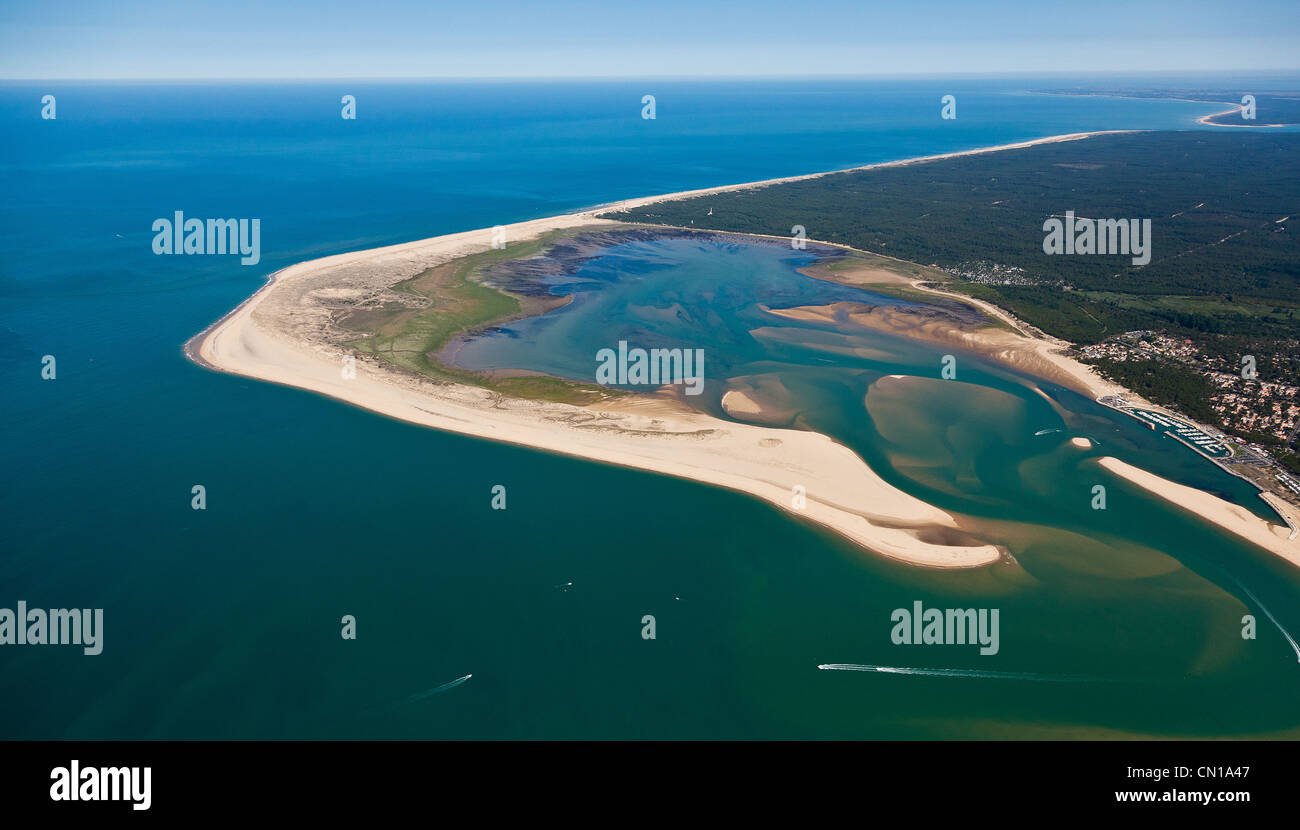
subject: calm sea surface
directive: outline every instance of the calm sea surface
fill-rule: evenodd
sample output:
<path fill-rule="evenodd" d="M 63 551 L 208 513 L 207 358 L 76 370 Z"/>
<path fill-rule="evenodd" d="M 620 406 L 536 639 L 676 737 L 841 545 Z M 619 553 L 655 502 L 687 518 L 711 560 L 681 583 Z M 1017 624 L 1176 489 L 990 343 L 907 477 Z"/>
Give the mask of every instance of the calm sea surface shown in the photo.
<path fill-rule="evenodd" d="M 93 738 L 490 737 L 961 737 L 1296 734 L 1296 655 L 1260 604 L 1287 630 L 1300 630 L 1297 575 L 1111 478 L 1104 516 L 1078 497 L 1098 475 L 1063 436 L 1089 435 L 1108 452 L 1260 509 L 1248 486 L 1068 391 L 1047 387 L 1059 411 L 1013 375 L 963 354 L 958 384 L 931 383 L 939 349 L 860 333 L 882 356 L 844 359 L 820 347 L 832 333 L 778 322 L 755 307 L 846 299 L 845 290 L 799 277 L 800 257 L 766 246 L 657 244 L 614 252 L 585 266 L 603 287 L 568 315 L 519 327 L 541 369 L 570 375 L 613 337 L 652 329 L 708 347 L 715 375 L 780 374 L 807 404 L 803 422 L 852 446 L 891 482 L 1006 539 L 1020 565 L 946 574 L 891 564 L 743 496 L 702 485 L 419 429 L 296 390 L 207 372 L 184 361 L 179 345 L 255 290 L 270 272 L 306 258 L 555 214 L 621 198 L 782 176 L 1092 129 L 1191 128 L 1207 105 L 1022 94 L 1057 81 L 980 82 L 200 84 L 0 84 L 0 409 L 6 425 L 0 439 L 0 607 L 104 608 L 104 653 L 92 658 L 71 647 L 0 647 L 0 736 Z M 964 647 L 892 646 L 889 611 L 912 604 L 1001 609 L 1001 652 L 991 658 Z M 151 223 L 179 209 L 189 216 L 261 218 L 262 262 L 245 268 L 232 256 L 153 256 Z M 1011 672 L 1023 677 L 940 677 L 817 671 L 820 662 Z M 709 304 L 708 279 L 728 287 L 721 327 L 648 312 L 670 291 L 688 311 Z M 479 359 L 524 365 L 486 338 Z M 959 119 L 939 121 L 939 96 L 958 96 Z M 875 381 L 895 372 L 921 378 L 902 390 Z M 492 485 L 508 486 L 508 510 L 490 510 Z M 358 120 L 339 118 L 341 95 L 357 96 Z M 1258 640 L 1239 637 L 1244 613 L 1259 617 Z M 57 95 L 57 120 L 40 120 L 40 97 Z M 657 120 L 640 119 L 640 97 L 657 95 Z M 56 356 L 58 380 L 40 379 L 41 356 Z M 207 487 L 207 510 L 190 510 L 192 485 Z M 357 640 L 339 638 L 342 615 L 356 615 Z M 657 640 L 641 639 L 642 615 L 657 617 Z M 426 697 L 421 693 L 470 673 L 470 681 Z"/>

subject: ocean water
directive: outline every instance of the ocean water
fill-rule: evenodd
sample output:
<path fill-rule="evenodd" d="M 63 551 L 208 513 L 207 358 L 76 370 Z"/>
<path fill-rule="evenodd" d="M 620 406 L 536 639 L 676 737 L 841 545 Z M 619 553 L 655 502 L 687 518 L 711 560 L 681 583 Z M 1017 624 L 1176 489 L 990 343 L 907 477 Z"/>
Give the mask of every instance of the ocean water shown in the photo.
<path fill-rule="evenodd" d="M 940 574 L 884 561 L 740 495 L 683 481 L 415 428 L 297 390 L 206 372 L 183 359 L 180 344 L 253 292 L 273 270 L 307 258 L 548 215 L 633 196 L 823 170 L 1091 129 L 1192 129 L 1205 104 L 1024 94 L 1060 81 L 974 82 L 114 84 L 0 84 L 0 356 L 5 484 L 0 501 L 0 606 L 104 608 L 104 653 L 91 657 L 70 646 L 0 648 L 0 737 L 99 738 L 1013 737 L 1051 734 L 1294 735 L 1295 653 L 1262 615 L 1258 641 L 1240 640 L 1240 617 L 1261 601 L 1285 628 L 1300 631 L 1295 574 L 1211 530 L 1180 520 L 1134 491 L 1116 500 L 1102 544 L 1066 508 L 1051 509 L 1050 476 L 1027 468 L 1019 476 L 1042 487 L 1028 517 L 947 492 L 934 467 L 899 460 L 949 423 L 898 423 L 853 445 L 893 483 L 1007 533 L 1025 569 Z M 1024 673 L 1105 676 L 1104 684 L 817 671 L 822 662 L 957 668 L 981 665 L 961 648 L 908 649 L 889 645 L 889 611 L 921 598 L 929 605 L 1002 607 L 1002 664 Z M 255 267 L 221 256 L 154 256 L 151 223 L 179 209 L 192 216 L 260 218 L 263 256 Z M 833 433 L 864 404 L 854 386 L 822 387 L 821 426 Z M 1085 402 L 1070 401 L 1083 427 L 1143 452 L 1141 428 L 1094 422 Z M 974 479 L 993 491 L 1012 478 L 973 458 Z M 1031 431 L 1055 425 L 1043 405 L 1020 413 Z M 987 386 L 1009 396 L 1017 383 L 988 367 Z M 939 97 L 957 95 L 959 119 L 939 120 Z M 508 486 L 508 510 L 490 510 L 492 485 Z M 341 95 L 357 96 L 358 120 L 339 118 Z M 57 120 L 39 118 L 44 93 L 57 95 Z M 640 97 L 657 95 L 657 119 L 642 121 Z M 357 640 L 339 638 L 342 615 L 357 617 Z M 207 510 L 190 509 L 193 485 L 207 487 Z M 656 615 L 657 639 L 641 639 L 642 615 Z M 42 356 L 57 358 L 57 380 L 41 380 Z M 1076 532 L 1039 534 L 1035 522 Z"/>
<path fill-rule="evenodd" d="M 706 356 L 704 392 L 684 401 L 726 419 L 719 400 L 726 389 L 760 379 L 763 390 L 790 390 L 780 425 L 820 431 L 859 453 L 889 482 L 949 511 L 984 543 L 1005 544 L 1015 561 L 975 575 L 937 575 L 928 587 L 955 589 L 971 603 L 999 608 L 1008 644 L 995 655 L 977 655 L 972 648 L 907 649 L 882 638 L 861 642 L 859 627 L 847 625 L 848 638 L 831 637 L 845 662 L 904 669 L 881 678 L 844 677 L 845 690 L 927 685 L 937 693 L 926 705 L 944 711 L 943 693 L 957 683 L 1001 685 L 1000 714 L 1039 712 L 1047 700 L 1112 704 L 1127 696 L 1158 696 L 1181 714 L 1181 704 L 1203 706 L 1214 684 L 1236 684 L 1257 672 L 1276 677 L 1268 684 L 1286 688 L 1300 654 L 1286 639 L 1294 624 L 1294 573 L 1280 585 L 1254 569 L 1263 555 L 1097 468 L 1095 458 L 1108 454 L 1183 483 L 1207 489 L 1276 521 L 1253 487 L 1141 424 L 1068 390 L 1020 375 L 964 350 L 906 339 L 849 324 L 794 321 L 767 311 L 843 301 L 883 305 L 915 304 L 809 278 L 798 271 L 818 258 L 785 246 L 689 237 L 609 244 L 551 290 L 575 299 L 557 310 L 471 338 L 457 353 L 457 363 L 472 369 L 524 368 L 591 382 L 597 350 L 626 338 L 630 347 L 700 347 Z M 1248 611 L 1267 623 L 1258 590 L 1279 613 L 1264 650 L 1229 640 Z M 898 607 L 910 607 L 908 587 L 890 583 L 860 595 L 877 623 Z M 956 379 L 940 379 L 944 355 L 956 356 Z M 1093 510 L 1093 487 L 1107 487 L 1107 510 Z M 1068 445 L 1072 436 L 1086 436 L 1097 446 L 1086 451 Z M 1271 699 L 1285 707 L 1285 693 Z"/>

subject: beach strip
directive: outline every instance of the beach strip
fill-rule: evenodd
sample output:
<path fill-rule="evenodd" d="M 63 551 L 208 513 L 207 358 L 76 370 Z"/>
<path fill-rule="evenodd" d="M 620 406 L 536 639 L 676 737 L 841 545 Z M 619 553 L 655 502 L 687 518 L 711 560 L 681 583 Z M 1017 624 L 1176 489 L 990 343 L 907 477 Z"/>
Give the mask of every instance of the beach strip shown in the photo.
<path fill-rule="evenodd" d="M 1248 510 L 1205 491 L 1174 482 L 1110 456 L 1105 456 L 1096 460 L 1100 466 L 1164 500 L 1175 507 L 1189 512 L 1285 559 L 1300 568 L 1300 538 L 1290 540 L 1291 528 L 1264 520 Z"/>
<path fill-rule="evenodd" d="M 437 265 L 489 250 L 499 228 L 475 230 L 313 260 L 284 268 L 247 300 L 186 344 L 185 355 L 207 368 L 317 392 L 398 419 L 451 432 L 685 478 L 750 494 L 831 530 L 876 553 L 915 565 L 952 568 L 984 566 L 1004 559 L 1001 547 L 975 542 L 959 528 L 953 516 L 888 484 L 852 451 L 821 434 L 725 421 L 655 396 L 633 396 L 589 406 L 516 399 L 474 386 L 438 382 L 399 371 L 382 361 L 358 357 L 355 377 L 344 377 L 340 367 L 351 352 L 323 336 L 330 321 L 318 299 L 357 284 L 356 292 L 387 288 Z M 616 225 L 597 215 L 671 200 L 825 176 L 847 171 L 833 171 L 621 201 L 580 212 L 504 225 L 505 239 L 514 244 L 556 230 Z M 852 170 L 900 166 L 1128 131 L 1102 131 L 1062 135 L 998 146 L 862 166 Z M 1088 367 L 1052 353 L 1057 345 L 1024 338 L 1046 359 L 1069 372 L 1077 384 L 1094 391 L 1097 377 Z M 1253 535 L 1272 544 L 1273 535 Z"/>
<path fill-rule="evenodd" d="M 999 561 L 1004 555 L 999 546 L 969 542 L 951 515 L 888 484 L 852 451 L 822 434 L 728 422 L 654 396 L 629 396 L 590 406 L 508 398 L 486 389 L 455 383 L 439 383 L 397 370 L 382 361 L 358 357 L 353 378 L 340 370 L 349 351 L 311 334 L 324 324 L 313 299 L 351 281 L 371 279 L 375 285 L 390 285 L 433 266 L 489 249 L 493 230 L 485 229 L 303 262 L 284 269 L 245 302 L 186 345 L 186 354 L 207 368 L 316 392 L 393 418 L 446 431 L 694 480 L 754 495 L 790 513 L 827 528 L 873 552 L 911 564 L 939 568 L 977 567 Z M 506 225 L 507 238 L 513 242 L 531 239 L 552 230 L 613 225 L 582 213 Z M 655 516 L 652 504 L 642 511 Z"/>

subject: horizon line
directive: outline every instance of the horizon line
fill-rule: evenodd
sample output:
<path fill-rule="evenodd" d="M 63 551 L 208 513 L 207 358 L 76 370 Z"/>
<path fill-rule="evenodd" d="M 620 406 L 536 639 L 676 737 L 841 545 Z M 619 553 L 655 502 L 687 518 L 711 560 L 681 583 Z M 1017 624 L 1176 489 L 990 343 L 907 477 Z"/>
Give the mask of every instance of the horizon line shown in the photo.
<path fill-rule="evenodd" d="M 853 80 L 894 79 L 940 80 L 955 79 L 1015 79 L 1019 78 L 1128 76 L 1143 77 L 1174 75 L 1216 76 L 1242 74 L 1267 75 L 1300 75 L 1300 65 L 1288 68 L 1180 69 L 1125 69 L 990 71 L 968 71 L 948 73 L 915 72 L 859 73 L 759 74 L 735 75 L 709 74 L 611 75 L 405 75 L 235 76 L 0 76 L 0 83 L 21 82 L 328 82 L 335 81 L 480 82 L 611 81 L 708 81 Z"/>

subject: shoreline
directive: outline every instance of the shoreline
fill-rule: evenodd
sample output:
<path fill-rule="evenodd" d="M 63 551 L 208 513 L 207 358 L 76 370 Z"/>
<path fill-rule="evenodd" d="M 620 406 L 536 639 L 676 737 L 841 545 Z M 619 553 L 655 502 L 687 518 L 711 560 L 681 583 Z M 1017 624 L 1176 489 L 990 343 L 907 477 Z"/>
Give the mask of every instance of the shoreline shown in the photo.
<path fill-rule="evenodd" d="M 974 352 L 1037 379 L 1054 382 L 1090 397 L 1105 407 L 1135 418 L 1132 412 L 1102 400 L 1107 396 L 1122 395 L 1129 407 L 1139 407 L 1191 425 L 1210 435 L 1219 432 L 1102 377 L 1094 368 L 1059 351 L 1072 345 L 1051 337 L 988 302 L 927 286 L 923 281 L 898 275 L 893 282 L 931 295 L 966 302 L 1022 333 L 1018 336 L 1002 330 L 986 328 L 972 330 L 952 325 L 935 330 L 928 322 L 915 323 L 907 311 L 877 307 L 866 313 L 848 313 L 850 322 L 928 342 L 946 344 Z M 1208 462 L 1250 485 L 1283 525 L 1263 519 L 1240 506 L 1205 491 L 1183 485 L 1115 459 L 1110 459 L 1125 469 L 1105 467 L 1171 503 L 1186 504 L 1178 495 L 1189 490 L 1205 497 L 1196 501 L 1207 509 L 1201 518 L 1300 566 L 1300 507 L 1260 487 L 1250 478 L 1171 433 L 1165 433 Z M 855 305 L 851 303 L 828 306 L 808 306 L 771 312 L 793 319 L 829 318 L 836 306 Z M 844 283 L 870 289 L 872 283 L 849 281 Z M 806 273 L 812 269 L 803 269 L 807 275 L 820 279 L 832 279 L 824 274 Z M 1086 448 L 1080 442 L 1088 439 L 1071 439 L 1076 448 Z M 893 317 L 905 318 L 902 325 L 894 322 Z M 879 272 L 867 266 L 867 274 Z M 1130 469 L 1142 475 L 1126 475 Z M 1047 372 L 1039 361 L 1047 363 Z"/>
<path fill-rule="evenodd" d="M 1232 108 L 1224 111 L 1205 115 L 1198 118 L 1196 123 L 1207 126 L 1256 129 L 1285 127 L 1285 124 L 1226 124 L 1213 121 L 1212 119 L 1236 113 L 1240 113 L 1243 109 L 1243 105 L 1233 105 Z"/>
<path fill-rule="evenodd" d="M 286 269 L 280 269 L 267 276 L 266 280 L 263 285 L 232 309 L 199 333 L 186 340 L 181 347 L 182 353 L 187 359 L 203 368 L 213 371 L 226 372 L 222 368 L 206 360 L 202 355 L 202 344 L 207 335 L 222 325 L 256 299 L 259 294 L 271 288 L 274 284 L 278 275 Z"/>
<path fill-rule="evenodd" d="M 1098 92 L 1076 92 L 1029 90 L 1024 94 L 1069 97 L 1115 98 L 1119 99 L 1143 101 L 1167 101 L 1185 103 L 1231 106 L 1231 109 L 1199 116 L 1194 122 L 1204 126 L 1221 127 L 1274 128 L 1286 127 L 1286 124 L 1226 124 L 1213 121 L 1214 118 L 1241 112 L 1244 105 L 1188 98 L 1157 97 Z"/>
<path fill-rule="evenodd" d="M 704 188 L 646 197 L 637 197 L 600 204 L 550 218 L 585 217 L 604 223 L 598 214 L 661 202 L 679 200 L 703 195 L 768 186 L 781 183 L 814 179 L 835 174 L 909 165 L 965 156 L 997 152 L 1045 144 L 1079 140 L 1101 135 L 1136 133 L 1145 130 L 1105 130 L 1063 134 L 1024 141 L 948 153 L 910 158 L 813 173 Z M 194 345 L 199 343 L 215 329 L 272 286 L 279 275 L 293 268 L 312 263 L 343 262 L 360 256 L 409 249 L 446 238 L 473 235 L 491 236 L 491 229 L 477 229 L 359 251 L 336 254 L 287 266 L 269 274 L 266 283 L 234 308 L 185 342 L 183 349 L 189 357 Z M 536 218 L 502 227 L 517 228 L 549 220 Z M 836 243 L 817 243 L 852 251 L 856 250 Z"/>
<path fill-rule="evenodd" d="M 597 216 L 603 213 L 626 210 L 651 204 L 763 187 L 791 182 L 804 181 L 841 174 L 896 167 L 901 167 L 974 155 L 979 155 L 1054 143 L 1082 140 L 1096 136 L 1151 132 L 1151 130 L 1129 129 L 1125 130 L 1103 130 L 1062 134 L 1023 141 L 959 151 L 868 164 L 833 170 L 683 191 L 654 196 L 629 198 L 584 209 L 575 214 Z"/>
<path fill-rule="evenodd" d="M 1300 567 L 1300 542 L 1291 537 L 1292 527 L 1265 522 L 1244 508 L 1204 491 L 1174 482 L 1110 456 L 1098 458 L 1096 463 L 1104 469 L 1157 496 L 1176 508 L 1188 512 L 1284 559 L 1296 567 Z M 1265 499 L 1272 507 L 1274 502 Z"/>
<path fill-rule="evenodd" d="M 337 294 L 343 274 L 359 285 L 385 286 L 426 268 L 490 248 L 492 230 L 484 229 L 289 265 L 231 312 L 185 344 L 185 355 L 204 368 L 312 391 L 393 418 L 446 431 L 697 481 L 755 496 L 793 516 L 801 516 L 874 553 L 914 565 L 935 568 L 968 568 L 993 564 L 1007 557 L 1003 548 L 969 537 L 951 515 L 886 483 L 851 450 L 818 433 L 727 422 L 653 395 L 608 400 L 585 406 L 510 398 L 480 387 L 432 381 L 358 354 L 354 379 L 343 378 L 340 366 L 350 350 L 309 335 L 328 325 L 321 308 L 313 303 L 321 290 Z M 533 238 L 553 229 L 622 225 L 584 215 L 572 214 L 506 226 L 511 241 Z M 799 492 L 805 503 L 795 507 L 794 493 Z"/>
<path fill-rule="evenodd" d="M 972 568 L 1008 560 L 1006 549 L 971 538 L 950 514 L 884 482 L 856 453 L 819 433 L 724 421 L 652 394 L 582 406 L 512 398 L 479 387 L 429 380 L 352 351 L 323 336 L 334 325 L 323 299 L 378 297 L 401 281 L 429 268 L 492 249 L 493 229 L 486 228 L 324 257 L 274 271 L 257 291 L 183 345 L 184 356 L 204 368 L 316 392 L 392 418 L 455 433 L 687 479 L 745 493 L 827 529 L 876 554 L 926 568 Z M 1138 130 L 1118 130 L 1071 134 L 825 172 L 629 199 L 572 213 L 504 225 L 509 244 L 529 240 L 555 230 L 630 226 L 597 215 L 679 199 L 817 178 L 843 172 L 894 167 Z M 1085 389 L 1122 389 L 1101 379 L 1091 368 L 1051 351 L 1069 345 L 1000 332 L 1029 346 Z M 1022 331 L 1022 324 L 997 307 L 962 295 L 922 288 L 927 293 L 950 296 Z M 355 378 L 344 378 L 340 369 L 349 354 L 356 360 Z M 795 507 L 794 492 L 801 492 L 806 503 Z"/>

